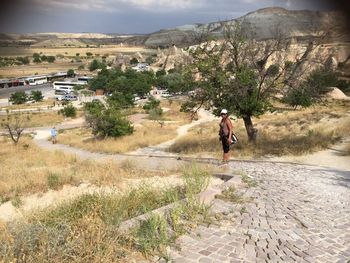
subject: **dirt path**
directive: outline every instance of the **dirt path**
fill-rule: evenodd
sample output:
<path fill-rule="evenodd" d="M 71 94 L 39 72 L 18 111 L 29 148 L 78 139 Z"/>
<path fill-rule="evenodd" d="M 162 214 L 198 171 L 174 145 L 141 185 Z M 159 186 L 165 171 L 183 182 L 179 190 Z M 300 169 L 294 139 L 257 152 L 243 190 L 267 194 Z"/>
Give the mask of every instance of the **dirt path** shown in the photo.
<path fill-rule="evenodd" d="M 203 123 L 212 121 L 216 119 L 215 116 L 208 112 L 203 109 L 198 110 L 198 115 L 199 119 L 198 120 L 185 125 L 181 126 L 177 129 L 177 137 L 175 137 L 175 138 L 157 145 L 147 147 L 143 148 L 130 152 L 129 153 L 129 154 L 136 155 L 155 155 L 174 156 L 178 156 L 178 155 L 164 151 L 169 147 L 179 138 L 187 134 L 189 130 L 193 127 Z"/>

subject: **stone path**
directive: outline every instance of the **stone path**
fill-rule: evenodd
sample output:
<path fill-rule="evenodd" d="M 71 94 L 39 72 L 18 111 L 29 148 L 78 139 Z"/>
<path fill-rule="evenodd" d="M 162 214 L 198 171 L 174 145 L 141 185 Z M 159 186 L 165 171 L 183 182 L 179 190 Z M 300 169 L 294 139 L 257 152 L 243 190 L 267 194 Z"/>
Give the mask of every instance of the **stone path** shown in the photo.
<path fill-rule="evenodd" d="M 234 170 L 240 170 L 257 181 L 257 186 L 239 190 L 240 194 L 246 199 L 250 201 L 239 204 L 215 199 L 212 210 L 223 217 L 218 221 L 218 225 L 201 226 L 192 233 L 183 236 L 178 239 L 178 244 L 181 250 L 171 249 L 170 255 L 174 262 L 345 262 L 350 262 L 350 172 L 337 171 L 331 169 L 308 166 L 286 164 L 247 162 L 230 162 L 230 168 Z"/>

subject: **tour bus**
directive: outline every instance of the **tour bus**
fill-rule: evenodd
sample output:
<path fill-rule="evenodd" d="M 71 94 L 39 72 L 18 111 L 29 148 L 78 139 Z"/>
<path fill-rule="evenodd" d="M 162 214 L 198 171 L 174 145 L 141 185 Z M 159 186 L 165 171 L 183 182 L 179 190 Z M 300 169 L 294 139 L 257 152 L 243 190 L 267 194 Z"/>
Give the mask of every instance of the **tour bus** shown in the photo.
<path fill-rule="evenodd" d="M 34 77 L 30 77 L 26 78 L 26 83 L 30 85 L 37 85 L 44 84 L 48 82 L 47 76 L 32 76 Z"/>
<path fill-rule="evenodd" d="M 77 78 L 78 82 L 84 82 L 86 84 L 92 79 L 94 78 L 90 76 L 80 76 Z"/>
<path fill-rule="evenodd" d="M 53 83 L 53 87 L 55 91 L 55 94 L 63 94 L 63 93 L 67 94 L 73 91 L 74 87 L 78 85 L 83 85 L 87 84 L 85 82 L 61 81 L 56 81 Z"/>

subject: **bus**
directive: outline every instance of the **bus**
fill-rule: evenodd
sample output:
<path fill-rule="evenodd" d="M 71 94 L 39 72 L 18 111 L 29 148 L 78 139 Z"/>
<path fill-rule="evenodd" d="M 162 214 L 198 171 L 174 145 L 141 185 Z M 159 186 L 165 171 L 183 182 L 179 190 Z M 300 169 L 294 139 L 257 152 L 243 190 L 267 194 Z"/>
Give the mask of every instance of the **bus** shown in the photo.
<path fill-rule="evenodd" d="M 44 84 L 48 82 L 47 76 L 32 76 L 34 77 L 30 77 L 26 78 L 26 83 L 30 85 L 37 85 Z"/>
<path fill-rule="evenodd" d="M 89 76 L 80 76 L 77 78 L 78 82 L 85 82 L 85 84 L 89 83 L 91 79 L 92 81 L 93 77 Z"/>
<path fill-rule="evenodd" d="M 67 81 L 56 81 L 54 82 L 53 83 L 53 88 L 55 92 L 55 94 L 63 94 L 63 93 L 67 94 L 72 92 L 75 86 L 79 85 L 83 85 L 87 84 L 85 82 Z"/>

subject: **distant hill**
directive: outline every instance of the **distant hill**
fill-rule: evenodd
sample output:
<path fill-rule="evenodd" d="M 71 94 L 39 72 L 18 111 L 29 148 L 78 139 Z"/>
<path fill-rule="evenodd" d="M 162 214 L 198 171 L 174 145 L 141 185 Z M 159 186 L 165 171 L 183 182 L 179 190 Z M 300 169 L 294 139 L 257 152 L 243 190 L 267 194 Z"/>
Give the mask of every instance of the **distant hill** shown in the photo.
<path fill-rule="evenodd" d="M 231 20 L 218 22 L 214 22 L 206 24 L 194 24 L 181 26 L 169 29 L 164 29 L 146 36 L 143 44 L 147 46 L 158 46 L 174 44 L 179 46 L 189 44 L 197 39 L 197 37 L 204 32 L 208 32 L 212 34 L 221 37 L 225 26 L 232 26 L 239 21 L 243 27 L 251 27 L 256 33 L 255 38 L 260 40 L 274 37 L 277 26 L 285 37 L 295 37 L 299 39 L 309 39 L 316 36 L 320 32 L 324 30 L 330 30 L 332 35 L 329 41 L 349 41 L 349 37 L 345 14 L 337 11 L 328 12 L 310 11 L 306 10 L 296 11 L 292 11 L 282 8 L 278 8 L 274 7 L 261 9 L 247 14 L 239 18 Z"/>
<path fill-rule="evenodd" d="M 0 34 L 0 45 L 27 45 L 44 46 L 48 47 L 53 46 L 76 46 L 106 44 L 118 44 L 122 43 L 134 45 L 143 45 L 149 47 L 164 47 L 173 45 L 182 46 L 190 45 L 196 43 L 203 32 L 207 32 L 218 37 L 222 36 L 223 30 L 225 26 L 232 26 L 238 22 L 242 23 L 242 27 L 251 28 L 256 32 L 255 38 L 260 39 L 267 39 L 273 37 L 277 27 L 280 28 L 285 37 L 294 37 L 300 40 L 307 40 L 315 37 L 322 31 L 327 30 L 332 32 L 329 42 L 350 41 L 349 27 L 347 28 L 346 18 L 345 14 L 337 11 L 327 12 L 311 11 L 305 10 L 297 11 L 293 11 L 282 8 L 273 7 L 271 8 L 266 8 L 251 12 L 239 18 L 226 21 L 215 22 L 204 24 L 196 24 L 184 25 L 174 28 L 164 29 L 150 34 L 140 35 L 127 35 L 92 33 L 50 33 L 16 34 Z"/>

